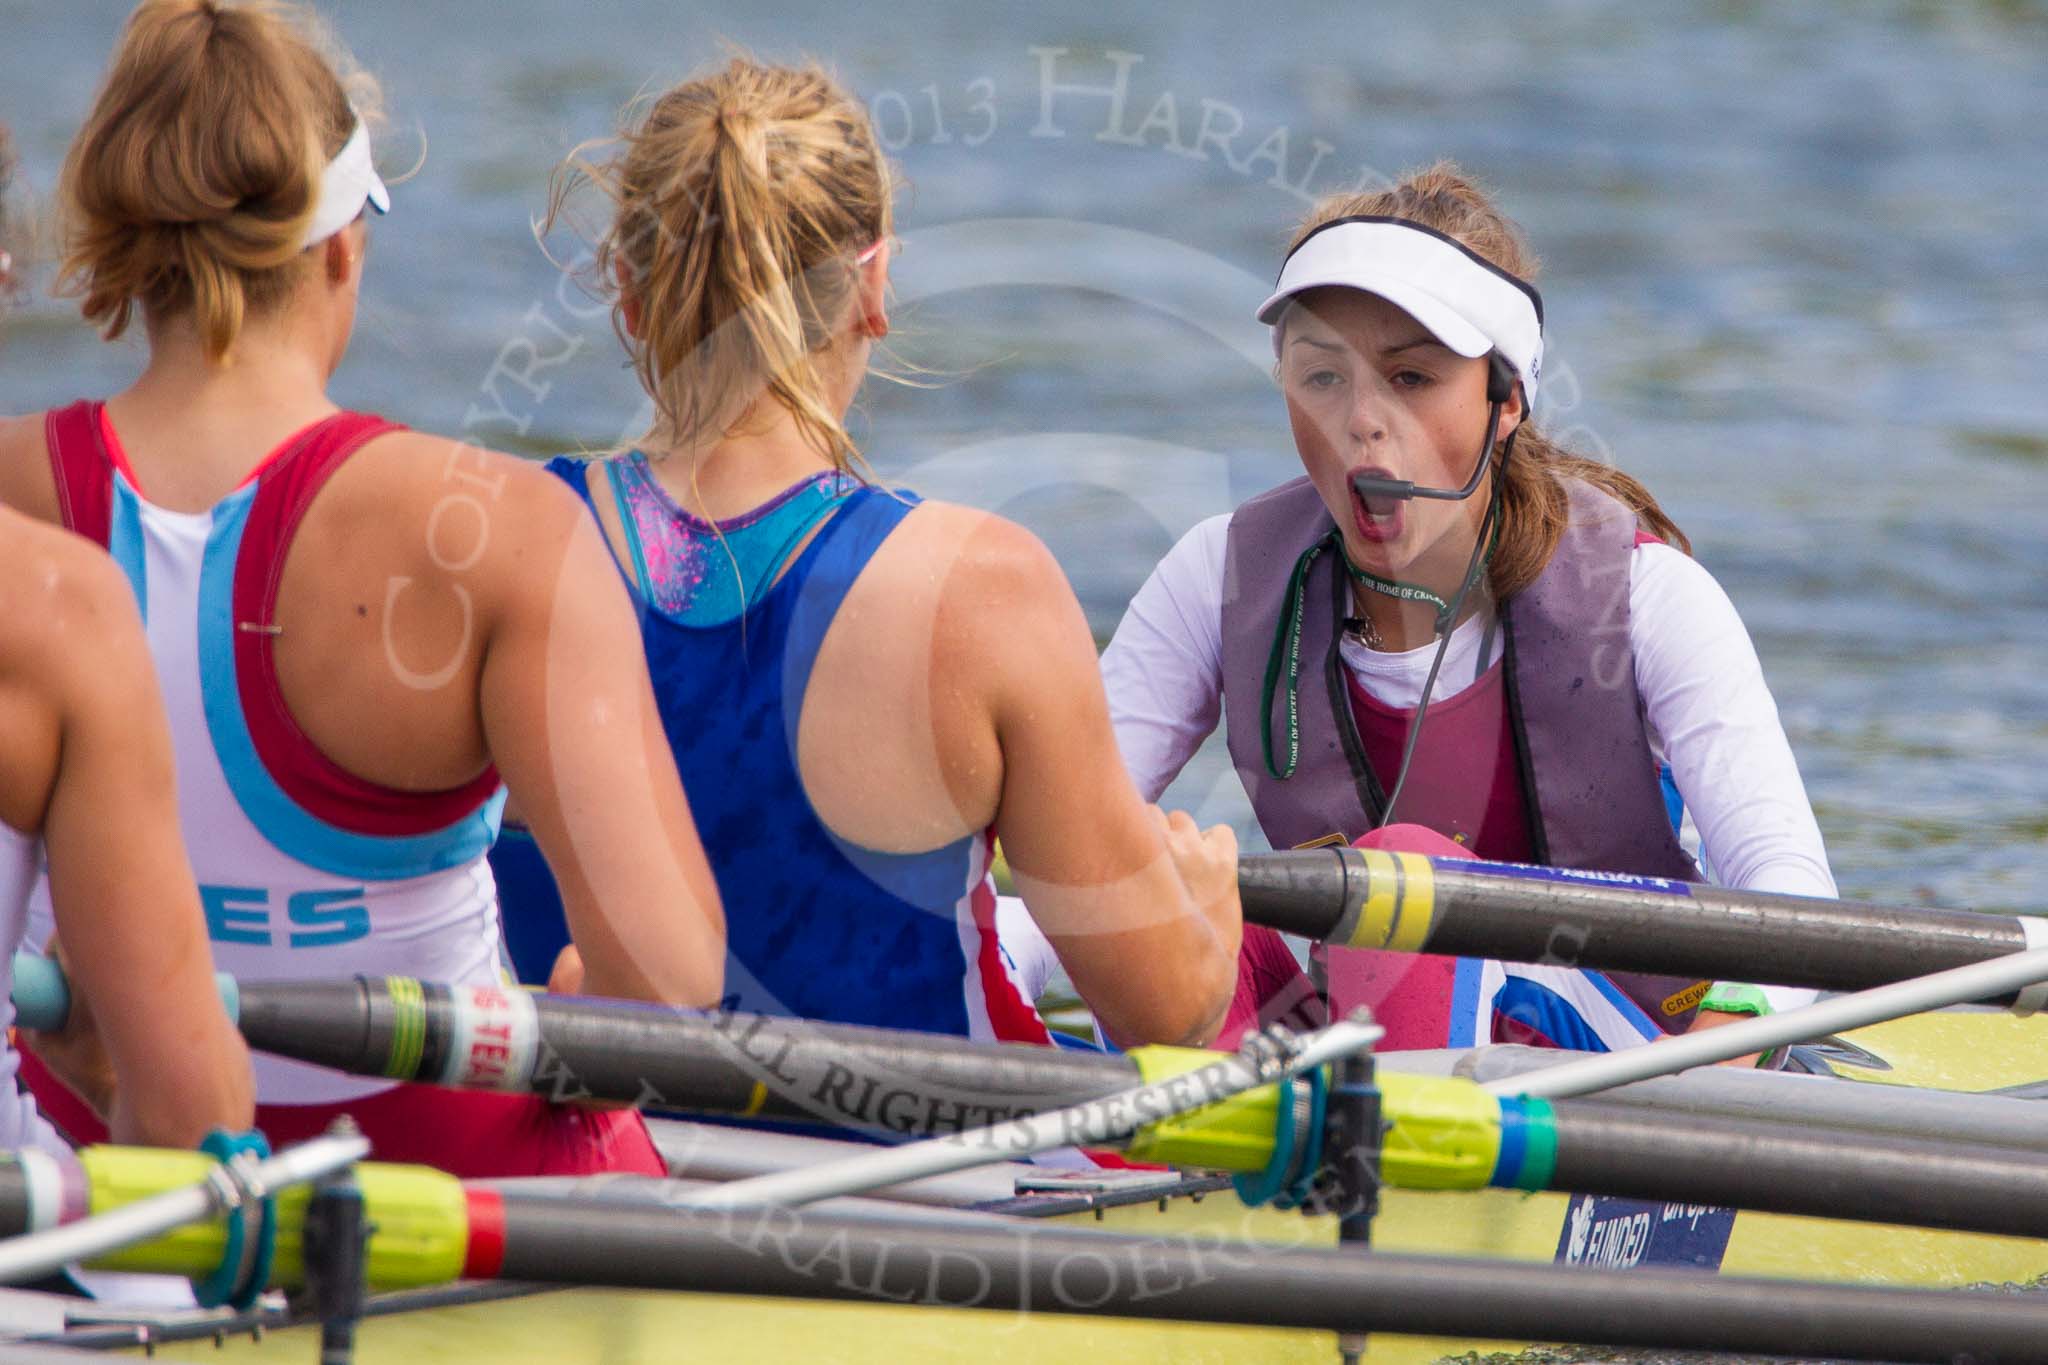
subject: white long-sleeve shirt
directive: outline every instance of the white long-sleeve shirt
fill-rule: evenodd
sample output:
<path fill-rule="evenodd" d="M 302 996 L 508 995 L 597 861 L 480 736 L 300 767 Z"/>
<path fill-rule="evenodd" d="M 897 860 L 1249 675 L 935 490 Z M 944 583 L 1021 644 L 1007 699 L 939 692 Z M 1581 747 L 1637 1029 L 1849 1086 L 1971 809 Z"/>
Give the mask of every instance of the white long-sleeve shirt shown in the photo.
<path fill-rule="evenodd" d="M 1629 641 L 1652 746 L 1668 766 L 1699 839 L 1702 866 L 1713 880 L 1729 887 L 1823 897 L 1838 895 L 1819 831 L 1753 645 L 1731 601 L 1705 568 L 1672 547 L 1649 542 L 1632 551 Z M 1229 514 L 1195 525 L 1166 556 L 1134 598 L 1100 662 L 1120 750 L 1141 792 L 1155 801 L 1219 722 L 1222 706 L 1222 609 Z M 1436 646 L 1385 654 L 1348 639 L 1339 643 L 1342 661 L 1365 691 L 1390 708 L 1416 707 Z M 1457 696 L 1483 674 L 1498 642 L 1489 612 L 1481 612 L 1454 629 L 1431 704 Z M 1779 1010 L 1811 1001 L 1812 992 L 1769 989 Z"/>

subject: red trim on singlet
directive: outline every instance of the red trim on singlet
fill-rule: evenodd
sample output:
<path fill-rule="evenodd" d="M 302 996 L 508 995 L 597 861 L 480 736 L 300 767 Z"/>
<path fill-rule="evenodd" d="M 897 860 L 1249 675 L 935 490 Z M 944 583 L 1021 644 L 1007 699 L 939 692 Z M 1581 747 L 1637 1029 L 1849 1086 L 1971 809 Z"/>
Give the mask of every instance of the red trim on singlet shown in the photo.
<path fill-rule="evenodd" d="M 468 818 L 498 790 L 499 778 L 493 765 L 459 787 L 429 792 L 399 790 L 368 781 L 342 769 L 317 748 L 289 712 L 279 688 L 271 634 L 240 629 L 241 624 L 272 624 L 286 549 L 316 495 L 339 466 L 374 438 L 405 429 L 372 415 L 343 412 L 304 427 L 261 459 L 237 487 L 257 483 L 236 563 L 232 588 L 233 648 L 239 697 L 254 746 L 267 772 L 294 802 L 321 821 L 353 833 L 392 838 L 434 833 Z M 46 414 L 46 441 L 64 525 L 106 548 L 110 542 L 113 473 L 118 470 L 140 496 L 141 488 L 103 402 L 83 401 Z"/>
<path fill-rule="evenodd" d="M 612 1172 L 662 1176 L 668 1171 L 638 1111 L 600 1110 L 550 1102 L 538 1096 L 459 1091 L 424 1085 L 402 1084 L 359 1099 L 324 1104 L 256 1106 L 256 1124 L 276 1147 L 321 1136 L 344 1113 L 371 1142 L 374 1158 L 383 1162 L 428 1165 L 465 1179 L 587 1175 Z M 33 1095 L 46 1117 L 74 1144 L 85 1145 L 107 1141 L 106 1125 L 26 1047 L 20 1047 L 20 1084 Z"/>
<path fill-rule="evenodd" d="M 83 401 L 45 413 L 46 446 L 63 526 L 105 548 L 110 544 L 113 463 L 103 441 L 98 402 Z"/>
<path fill-rule="evenodd" d="M 114 429 L 106 406 L 102 403 L 96 405 L 98 429 L 103 449 L 114 470 L 124 476 L 133 490 L 140 496 L 142 490 L 140 481 Z"/>
<path fill-rule="evenodd" d="M 1004 966 L 996 926 L 997 901 L 995 891 L 986 874 L 970 894 L 970 908 L 978 935 L 977 971 L 994 1036 L 999 1041 L 1052 1045 L 1052 1036 L 1031 1002 L 1024 1000 Z M 981 836 L 985 862 L 992 852 L 994 835 L 990 831 Z"/>
<path fill-rule="evenodd" d="M 441 831 L 469 817 L 499 788 L 499 777 L 493 765 L 459 787 L 428 792 L 394 789 L 351 774 L 318 749 L 289 712 L 278 681 L 272 634 L 243 626 L 273 624 L 286 550 L 319 490 L 341 465 L 373 439 L 405 429 L 372 415 L 344 412 L 307 428 L 264 462 L 244 527 L 233 580 L 232 617 L 237 626 L 233 644 L 237 684 L 245 721 L 264 768 L 292 800 L 316 818 L 354 833 L 392 838 Z"/>
<path fill-rule="evenodd" d="M 466 1252 L 461 1279 L 496 1279 L 502 1269 L 505 1249 L 505 1218 L 502 1197 L 496 1190 L 471 1186 L 465 1188 L 468 1227 Z"/>
<path fill-rule="evenodd" d="M 134 470 L 112 421 L 110 412 L 103 403 L 97 406 L 99 429 L 104 448 L 114 468 L 123 475 L 137 495 L 146 498 L 140 479 Z M 314 422 L 306 425 L 282 442 L 245 474 L 236 486 L 237 491 L 256 481 L 275 462 L 295 447 L 296 443 L 322 423 Z"/>
<path fill-rule="evenodd" d="M 1634 546 L 1639 547 L 1652 544 L 1659 545 L 1667 544 L 1664 540 L 1646 531 L 1638 529 L 1634 541 Z"/>

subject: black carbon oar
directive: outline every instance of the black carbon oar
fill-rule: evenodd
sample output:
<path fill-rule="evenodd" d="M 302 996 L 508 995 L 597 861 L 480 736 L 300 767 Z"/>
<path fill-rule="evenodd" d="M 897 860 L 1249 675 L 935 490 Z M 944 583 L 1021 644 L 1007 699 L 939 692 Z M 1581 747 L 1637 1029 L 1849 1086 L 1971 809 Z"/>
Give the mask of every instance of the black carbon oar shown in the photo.
<path fill-rule="evenodd" d="M 712 1016 L 619 1002 L 470 987 L 458 990 L 387 977 L 332 983 L 242 983 L 242 1026 L 253 1047 L 359 1074 L 624 1101 L 690 1113 L 757 1117 L 921 1135 L 957 1131 L 1102 1097 L 1172 1072 L 1160 1059 L 1212 1060 L 1216 1053 L 1144 1048 L 1122 1058 L 749 1015 Z M 1395 1187 L 1551 1189 L 2000 1234 L 2048 1237 L 2048 1166 L 2034 1153 L 1993 1145 L 1890 1138 L 1825 1125 L 1688 1121 L 1682 1128 L 1599 1102 L 1519 1100 L 1460 1079 L 1383 1073 L 1384 1179 Z M 1297 1111 L 1281 1112 L 1268 1089 L 1224 1102 L 1205 1120 L 1148 1127 L 1131 1149 L 1146 1159 L 1248 1172 L 1261 1170 L 1276 1147 L 1306 1143 Z"/>
<path fill-rule="evenodd" d="M 357 1168 L 370 1235 L 363 1268 L 376 1286 L 423 1286 L 461 1278 L 809 1298 L 1361 1332 L 1369 1331 L 1885 1360 L 2039 1360 L 2048 1337 L 2048 1300 L 1994 1293 L 1884 1289 L 1636 1269 L 1623 1272 L 1484 1260 L 1310 1250 L 1198 1234 L 1142 1237 L 977 1218 L 960 1220 L 751 1208 L 687 1210 L 466 1184 L 424 1168 L 365 1163 Z M 0 1235 L 75 1217 L 88 1203 L 56 1209 L 58 1186 L 89 1190 L 91 1208 L 144 1198 L 203 1179 L 213 1165 L 203 1154 L 104 1147 L 78 1153 L 71 1173 L 53 1181 L 0 1162 Z M 225 1224 L 205 1221 L 113 1257 L 119 1268 L 208 1276 L 233 1247 Z M 264 1282 L 288 1286 L 303 1278 L 307 1202 L 280 1198 L 276 1208 L 276 1254 Z"/>
<path fill-rule="evenodd" d="M 1119 1094 L 1217 1059 L 1197 1049 L 1141 1049 L 1119 1058 L 751 1015 L 709 1015 L 613 1001 L 544 996 L 493 987 L 452 988 L 390 978 L 320 983 L 242 983 L 240 1022 L 253 1047 L 355 1073 L 495 1090 L 630 1102 L 691 1113 L 768 1118 L 919 1136 L 982 1129 L 1000 1121 Z M 2035 1153 L 2005 1146 L 1891 1137 L 1821 1124 L 1690 1120 L 1680 1127 L 1599 1101 L 1534 1099 L 1496 1093 L 1465 1079 L 1382 1073 L 1383 1179 L 1394 1188 L 1559 1190 L 2008 1235 L 2048 1237 L 2048 1165 Z M 1312 1109 L 1265 1088 L 1229 1098 L 1188 1120 L 1132 1112 L 1130 1150 L 1144 1159 L 1256 1174 L 1279 1160 L 1294 1174 L 1319 1136 L 1308 1130 Z"/>
<path fill-rule="evenodd" d="M 1309 938 L 1347 946 L 1854 991 L 2003 956 L 2032 947 L 2023 917 L 1779 895 L 1657 879 L 1350 849 L 1330 848 L 1244 856 L 1238 884 L 1246 920 Z"/>
<path fill-rule="evenodd" d="M 1047 1312 L 1355 1332 L 1380 1332 L 1896 1361 L 2037 1361 L 2048 1338 L 2048 1302 L 1981 1292 L 1879 1289 L 1653 1270 L 1609 1271 L 1469 1259 L 1303 1249 L 1198 1236 L 1148 1238 L 1033 1225 L 1009 1228 L 844 1217 L 778 1209 L 689 1214 L 505 1193 L 501 1277 L 526 1281 L 930 1305 L 1014 1312 Z"/>

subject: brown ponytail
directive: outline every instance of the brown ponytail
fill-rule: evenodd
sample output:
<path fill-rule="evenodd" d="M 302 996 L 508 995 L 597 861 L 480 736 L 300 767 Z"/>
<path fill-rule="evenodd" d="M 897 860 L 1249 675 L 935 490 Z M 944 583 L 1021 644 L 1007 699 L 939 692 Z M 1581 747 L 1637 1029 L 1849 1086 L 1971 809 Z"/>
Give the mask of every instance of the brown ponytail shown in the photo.
<path fill-rule="evenodd" d="M 679 447 L 707 443 L 725 435 L 764 391 L 790 412 L 805 436 L 842 471 L 859 457 L 854 444 L 828 403 L 815 356 L 843 326 L 855 296 L 857 254 L 889 233 L 891 222 L 891 177 L 864 108 L 818 67 L 771 67 L 737 56 L 722 71 L 680 84 L 654 99 L 638 126 L 622 135 L 619 154 L 601 165 L 574 154 L 556 174 L 546 226 L 553 226 L 579 186 L 594 185 L 610 197 L 615 217 L 595 248 L 596 285 L 615 295 L 614 322 L 656 407 L 662 434 Z M 638 309 L 637 337 L 629 335 L 623 319 L 628 305 Z"/>
<path fill-rule="evenodd" d="M 190 315 L 212 359 L 225 357 L 248 319 L 278 307 L 296 286 L 305 257 L 300 242 L 316 208 L 325 164 L 342 147 L 373 91 L 309 14 L 270 0 L 144 0 L 128 20 L 99 95 L 67 158 L 62 185 L 68 232 L 62 279 L 82 300 L 82 313 L 111 339 L 125 331 L 138 304 L 150 318 Z"/>
<path fill-rule="evenodd" d="M 1499 543 L 1490 564 L 1489 583 L 1497 599 L 1505 600 L 1529 586 L 1547 565 L 1570 519 L 1565 479 L 1580 479 L 1615 497 L 1635 512 L 1643 529 L 1689 554 L 1690 542 L 1640 481 L 1612 466 L 1562 449 L 1524 418 L 1506 466 Z M 1384 191 L 1333 196 L 1318 203 L 1296 232 L 1295 246 L 1319 225 L 1349 215 L 1383 215 L 1409 219 L 1451 236 L 1492 263 L 1525 280 L 1532 280 L 1540 264 L 1518 229 L 1455 164 L 1441 160 Z"/>

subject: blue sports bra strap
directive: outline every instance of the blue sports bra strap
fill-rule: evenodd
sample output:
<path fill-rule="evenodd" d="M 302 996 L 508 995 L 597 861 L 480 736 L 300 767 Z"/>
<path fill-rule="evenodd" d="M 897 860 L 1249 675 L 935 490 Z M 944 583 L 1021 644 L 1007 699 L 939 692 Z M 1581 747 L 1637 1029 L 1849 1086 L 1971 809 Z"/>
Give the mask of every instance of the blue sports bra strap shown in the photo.
<path fill-rule="evenodd" d="M 784 682 L 787 720 L 793 742 L 796 722 L 820 645 L 848 592 L 877 549 L 919 502 L 917 495 L 868 485 L 845 499 L 789 573 L 802 578 L 792 586 L 796 594 L 785 644 Z"/>
<path fill-rule="evenodd" d="M 623 461 L 619 459 L 606 459 L 602 463 L 612 495 L 613 505 L 630 555 L 632 575 L 643 597 L 652 600 L 651 580 L 636 517 L 628 499 L 623 472 Z"/>
<path fill-rule="evenodd" d="M 641 550 L 631 517 L 624 512 L 622 499 L 615 502 L 621 509 L 621 518 L 635 563 L 630 565 L 621 559 L 610 535 L 604 532 L 604 524 L 588 485 L 587 471 L 592 461 L 564 454 L 547 460 L 545 468 L 568 485 L 586 505 L 597 524 L 608 552 L 637 607 L 644 607 L 646 597 L 641 587 L 642 580 L 635 580 L 634 571 L 640 558 Z M 616 496 L 617 488 L 615 481 L 612 486 Z M 609 473 L 610 461 L 604 461 Z"/>

